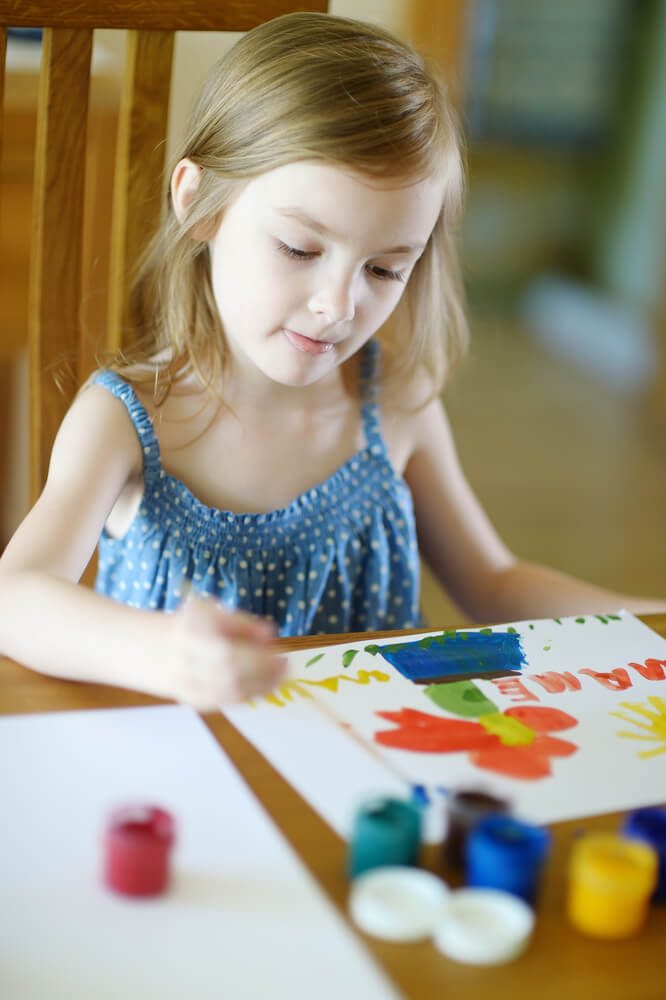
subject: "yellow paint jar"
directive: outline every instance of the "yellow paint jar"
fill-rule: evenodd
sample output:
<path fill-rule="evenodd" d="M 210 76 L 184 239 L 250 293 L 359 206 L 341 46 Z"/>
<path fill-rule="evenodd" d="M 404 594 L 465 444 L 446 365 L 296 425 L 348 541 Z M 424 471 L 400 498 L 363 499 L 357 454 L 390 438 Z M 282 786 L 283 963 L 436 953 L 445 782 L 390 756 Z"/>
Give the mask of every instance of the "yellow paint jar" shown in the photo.
<path fill-rule="evenodd" d="M 567 907 L 569 919 L 578 930 L 593 936 L 603 938 L 621 938 L 633 935 L 641 928 L 646 916 L 650 897 L 656 883 L 658 862 L 657 853 L 647 844 L 614 834 L 591 833 L 581 837 L 574 845 L 570 857 Z"/>

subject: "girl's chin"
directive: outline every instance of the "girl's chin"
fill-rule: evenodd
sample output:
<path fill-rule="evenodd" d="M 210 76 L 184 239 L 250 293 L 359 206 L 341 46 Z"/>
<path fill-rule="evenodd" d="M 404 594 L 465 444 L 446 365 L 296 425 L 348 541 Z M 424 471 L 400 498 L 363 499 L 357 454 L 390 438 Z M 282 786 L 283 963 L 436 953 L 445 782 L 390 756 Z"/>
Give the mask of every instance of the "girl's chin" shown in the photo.
<path fill-rule="evenodd" d="M 327 376 L 337 366 L 331 352 L 315 355 L 290 351 L 291 357 L 279 356 L 273 363 L 269 360 L 264 364 L 259 366 L 264 374 L 272 382 L 286 387 L 303 388 L 318 382 Z"/>

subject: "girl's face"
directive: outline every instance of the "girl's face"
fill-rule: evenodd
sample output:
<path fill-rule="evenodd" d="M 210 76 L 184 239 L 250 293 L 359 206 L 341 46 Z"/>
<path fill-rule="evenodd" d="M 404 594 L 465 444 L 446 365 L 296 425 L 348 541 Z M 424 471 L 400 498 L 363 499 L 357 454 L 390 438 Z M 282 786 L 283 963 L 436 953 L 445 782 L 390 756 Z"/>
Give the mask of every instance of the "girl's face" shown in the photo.
<path fill-rule="evenodd" d="M 281 166 L 250 180 L 228 207 L 210 244 L 213 289 L 234 366 L 241 370 L 257 369 L 271 381 L 290 386 L 306 386 L 321 380 L 356 352 L 381 326 L 398 303 L 414 265 L 422 253 L 438 217 L 442 201 L 442 182 L 427 180 L 399 187 L 362 176 L 341 167 L 305 160 Z"/>

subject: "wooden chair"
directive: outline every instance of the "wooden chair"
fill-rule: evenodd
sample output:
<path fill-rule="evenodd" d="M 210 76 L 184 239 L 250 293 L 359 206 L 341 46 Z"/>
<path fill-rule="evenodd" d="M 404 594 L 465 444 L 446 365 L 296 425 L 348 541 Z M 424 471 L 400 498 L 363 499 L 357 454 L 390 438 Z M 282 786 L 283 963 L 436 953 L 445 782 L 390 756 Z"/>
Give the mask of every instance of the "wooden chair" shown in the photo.
<path fill-rule="evenodd" d="M 2 102 L 7 27 L 43 29 L 35 156 L 27 336 L 29 355 L 30 407 L 30 491 L 34 500 L 45 482 L 53 438 L 74 393 L 77 379 L 84 375 L 81 312 L 87 129 L 93 31 L 105 28 L 128 30 L 124 77 L 119 101 L 108 274 L 108 346 L 119 347 L 117 331 L 128 330 L 126 280 L 158 221 L 163 202 L 160 186 L 154 183 L 163 168 L 175 31 L 245 31 L 264 21 L 293 10 L 327 10 L 326 0 L 299 2 L 291 0 L 79 0 L 74 4 L 46 4 L 37 0 L 0 0 L 0 106 Z M 75 375 L 65 387 L 56 385 L 53 373 L 68 359 Z M 0 153 L 2 149 L 2 121 L 0 117 Z"/>

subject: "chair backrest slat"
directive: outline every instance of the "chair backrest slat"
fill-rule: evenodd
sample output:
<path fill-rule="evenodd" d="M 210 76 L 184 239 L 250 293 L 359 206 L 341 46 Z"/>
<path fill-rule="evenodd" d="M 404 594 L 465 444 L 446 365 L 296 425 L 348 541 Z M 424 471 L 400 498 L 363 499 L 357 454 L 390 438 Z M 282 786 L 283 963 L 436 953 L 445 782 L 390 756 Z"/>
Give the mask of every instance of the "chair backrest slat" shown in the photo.
<path fill-rule="evenodd" d="M 164 168 L 174 36 L 172 31 L 131 31 L 128 36 L 124 80 L 119 119 L 113 208 L 109 296 L 109 346 L 117 349 L 131 345 L 134 338 L 128 310 L 129 279 L 159 221 L 162 208 L 162 189 L 153 179 L 160 177 Z"/>
<path fill-rule="evenodd" d="M 5 60 L 6 50 L 6 28 L 0 24 L 0 164 L 2 161 L 2 148 L 4 113 L 3 115 L 4 93 Z"/>
<path fill-rule="evenodd" d="M 36 495 L 45 481 L 52 441 L 74 393 L 78 351 L 87 117 L 93 30 L 86 29 L 44 29 L 35 157 L 30 289 L 29 293 L 28 334 L 30 348 L 31 412 L 31 492 Z M 66 379 L 66 365 L 72 368 L 71 385 L 60 388 L 54 379 L 58 372 Z"/>

